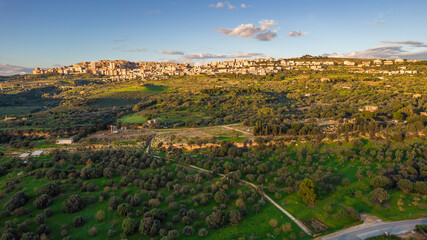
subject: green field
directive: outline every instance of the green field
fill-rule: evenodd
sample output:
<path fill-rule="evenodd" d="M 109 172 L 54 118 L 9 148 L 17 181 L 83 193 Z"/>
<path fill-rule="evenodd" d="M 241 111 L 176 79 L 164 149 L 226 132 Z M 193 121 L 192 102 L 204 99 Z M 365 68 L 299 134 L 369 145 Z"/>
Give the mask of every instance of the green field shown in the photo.
<path fill-rule="evenodd" d="M 147 119 L 144 117 L 143 116 L 134 114 L 135 115 L 131 115 L 127 116 L 121 118 L 120 121 L 126 123 L 137 123 L 141 124 L 147 122 Z"/>
<path fill-rule="evenodd" d="M 120 88 L 111 90 L 111 92 L 136 92 L 153 93 L 160 93 L 164 92 L 167 88 L 167 87 L 157 85 L 153 85 L 149 84 L 151 85 L 139 86 L 135 86 L 123 88 Z"/>

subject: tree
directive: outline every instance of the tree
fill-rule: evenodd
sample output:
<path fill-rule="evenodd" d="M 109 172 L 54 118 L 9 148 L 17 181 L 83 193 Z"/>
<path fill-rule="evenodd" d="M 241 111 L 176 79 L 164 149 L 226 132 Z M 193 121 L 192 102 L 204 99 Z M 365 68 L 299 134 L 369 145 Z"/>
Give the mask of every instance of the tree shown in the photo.
<path fill-rule="evenodd" d="M 85 223 L 85 221 L 82 216 L 76 216 L 73 220 L 72 225 L 75 227 L 79 227 L 84 225 Z"/>
<path fill-rule="evenodd" d="M 52 198 L 51 196 L 46 194 L 42 194 L 42 195 L 36 198 L 33 203 L 35 207 L 35 208 L 39 209 L 43 209 L 48 207 L 52 205 Z"/>
<path fill-rule="evenodd" d="M 242 218 L 241 214 L 239 210 L 232 210 L 230 213 L 230 222 L 233 224 L 238 224 L 242 219 Z"/>
<path fill-rule="evenodd" d="M 282 231 L 286 233 L 291 231 L 292 229 L 292 225 L 288 222 L 284 224 L 282 224 Z"/>
<path fill-rule="evenodd" d="M 276 219 L 270 219 L 269 224 L 274 228 L 276 228 L 278 223 Z"/>
<path fill-rule="evenodd" d="M 383 176 L 377 176 L 371 180 L 371 183 L 370 183 L 373 188 L 383 188 L 389 185 L 390 184 L 390 180 L 387 177 Z"/>
<path fill-rule="evenodd" d="M 382 188 L 376 188 L 370 193 L 372 197 L 375 202 L 379 202 L 380 204 L 384 201 L 389 199 L 390 197 L 387 191 Z"/>
<path fill-rule="evenodd" d="M 208 235 L 208 231 L 204 228 L 203 228 L 199 230 L 198 235 L 200 237 L 206 237 Z"/>
<path fill-rule="evenodd" d="M 205 218 L 205 224 L 211 229 L 217 229 L 228 224 L 228 220 L 227 215 L 223 212 L 213 212 L 212 214 Z"/>
<path fill-rule="evenodd" d="M 185 225 L 190 225 L 192 221 L 192 220 L 189 216 L 186 216 L 182 217 L 182 218 L 181 222 Z"/>
<path fill-rule="evenodd" d="M 89 236 L 94 237 L 98 234 L 97 228 L 95 227 L 91 227 L 93 228 L 90 228 L 88 232 L 89 234 Z"/>
<path fill-rule="evenodd" d="M 348 178 L 344 178 L 342 181 L 342 184 L 345 186 L 347 186 L 351 183 L 349 179 Z"/>
<path fill-rule="evenodd" d="M 410 181 L 406 179 L 402 179 L 398 181 L 397 185 L 398 189 L 399 189 L 403 192 L 405 193 L 409 193 L 413 191 L 414 187 L 414 184 Z"/>
<path fill-rule="evenodd" d="M 44 215 L 45 214 L 37 214 L 34 220 L 38 225 L 44 224 L 46 219 Z"/>
<path fill-rule="evenodd" d="M 246 209 L 246 206 L 244 200 L 242 198 L 238 198 L 235 203 L 236 205 L 240 210 L 245 209 Z"/>
<path fill-rule="evenodd" d="M 316 198 L 315 190 L 315 186 L 312 180 L 305 178 L 299 186 L 298 194 L 302 197 L 303 201 L 309 205 L 310 206 L 314 205 Z"/>
<path fill-rule="evenodd" d="M 154 198 L 152 199 L 151 199 L 148 201 L 149 205 L 153 207 L 157 207 L 161 203 L 159 199 L 155 198 Z"/>
<path fill-rule="evenodd" d="M 185 226 L 182 231 L 182 233 L 186 236 L 190 236 L 194 234 L 194 230 L 193 227 L 189 226 Z"/>
<path fill-rule="evenodd" d="M 74 213 L 79 211 L 85 208 L 85 203 L 81 197 L 79 195 L 75 194 L 73 195 L 71 195 L 68 199 L 63 202 L 62 207 L 62 211 L 65 213 Z"/>
<path fill-rule="evenodd" d="M 100 210 L 98 210 L 95 216 L 98 221 L 98 222 L 102 222 L 104 220 L 105 216 L 105 215 L 104 211 Z"/>
<path fill-rule="evenodd" d="M 177 230 L 173 229 L 172 231 L 171 229 L 168 233 L 168 237 L 171 239 L 177 239 L 179 236 L 179 232 Z"/>
<path fill-rule="evenodd" d="M 363 146 L 364 144 L 362 140 L 358 138 L 356 140 L 355 138 L 352 142 L 352 143 L 355 148 L 359 148 Z"/>
<path fill-rule="evenodd" d="M 414 191 L 417 193 L 423 194 L 427 194 L 427 184 L 425 182 L 421 181 L 417 181 L 416 183 L 415 181 L 414 187 Z"/>
<path fill-rule="evenodd" d="M 398 111 L 399 112 L 394 112 L 393 115 L 393 119 L 401 121 L 402 119 L 403 121 L 404 116 L 402 112 Z"/>
<path fill-rule="evenodd" d="M 139 229 L 140 233 L 150 237 L 156 236 L 158 233 L 160 229 L 161 225 L 160 221 L 152 217 L 144 217 L 141 221 L 139 227 Z"/>
<path fill-rule="evenodd" d="M 51 195 L 49 196 L 54 197 L 56 196 L 60 193 L 60 189 L 58 184 L 54 183 L 48 183 L 48 184 L 41 186 L 37 191 L 37 192 L 39 195 L 46 194 Z"/>
<path fill-rule="evenodd" d="M 11 211 L 15 210 L 17 208 L 24 206 L 27 201 L 29 200 L 29 196 L 28 196 L 23 192 L 18 192 L 7 202 L 5 203 L 4 208 L 5 209 Z"/>
<path fill-rule="evenodd" d="M 108 204 L 109 211 L 110 210 L 116 210 L 120 203 L 118 198 L 115 196 L 114 196 L 110 198 Z"/>
<path fill-rule="evenodd" d="M 138 224 L 136 220 L 132 218 L 127 218 L 123 220 L 122 224 L 122 228 L 124 232 L 126 235 L 130 235 L 136 232 L 137 228 L 138 228 Z"/>
<path fill-rule="evenodd" d="M 227 197 L 226 193 L 222 191 L 218 191 L 214 196 L 215 201 L 220 204 L 225 204 L 227 201 L 228 200 Z"/>
<path fill-rule="evenodd" d="M 119 214 L 121 217 L 125 217 L 131 212 L 132 208 L 130 204 L 126 203 L 123 203 L 119 205 L 117 209 Z"/>

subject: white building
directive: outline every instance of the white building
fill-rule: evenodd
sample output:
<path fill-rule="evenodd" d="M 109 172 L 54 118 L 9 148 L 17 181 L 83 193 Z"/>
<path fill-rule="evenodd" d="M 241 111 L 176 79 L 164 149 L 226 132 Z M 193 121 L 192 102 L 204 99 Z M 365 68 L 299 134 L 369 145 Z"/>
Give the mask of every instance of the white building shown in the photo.
<path fill-rule="evenodd" d="M 66 145 L 71 144 L 73 143 L 73 139 L 71 138 L 60 138 L 62 139 L 57 139 L 56 142 L 56 144 L 68 144 Z"/>

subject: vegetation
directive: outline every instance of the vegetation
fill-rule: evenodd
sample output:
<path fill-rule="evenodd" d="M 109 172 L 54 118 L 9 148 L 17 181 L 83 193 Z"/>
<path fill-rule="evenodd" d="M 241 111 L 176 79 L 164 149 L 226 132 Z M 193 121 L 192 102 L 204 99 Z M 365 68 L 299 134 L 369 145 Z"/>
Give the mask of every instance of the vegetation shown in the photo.
<path fill-rule="evenodd" d="M 335 70 L 318 71 L 306 70 L 280 72 L 265 76 L 224 74 L 219 76 L 176 76 L 160 80 L 116 80 L 92 75 L 78 76 L 45 75 L 4 77 L 0 79 L 4 88 L 0 95 L 0 116 L 13 118 L 0 121 L 0 239 L 187 239 L 310 239 L 306 234 L 263 195 L 267 195 L 305 225 L 314 234 L 327 234 L 361 222 L 360 214 L 365 213 L 390 221 L 426 217 L 427 197 L 427 115 L 426 62 L 407 63 L 407 68 L 419 71 L 414 75 L 392 75 L 356 73 L 334 65 Z M 44 150 L 46 155 L 19 158 L 20 153 Z M 71 146 L 54 144 L 57 139 L 70 137 L 75 141 Z M 416 226 L 419 234 L 426 234 L 425 226 Z M 381 236 L 374 239 L 395 239 L 388 236 Z M 383 66 L 392 71 L 396 66 Z"/>

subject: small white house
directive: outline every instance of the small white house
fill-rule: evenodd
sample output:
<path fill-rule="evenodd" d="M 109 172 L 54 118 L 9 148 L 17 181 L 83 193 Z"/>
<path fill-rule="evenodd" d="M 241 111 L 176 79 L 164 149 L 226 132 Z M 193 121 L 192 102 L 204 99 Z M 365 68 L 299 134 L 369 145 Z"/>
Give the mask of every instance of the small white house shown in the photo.
<path fill-rule="evenodd" d="M 34 151 L 31 155 L 32 156 L 38 157 L 39 156 L 45 151 L 42 150 L 36 150 L 38 151 Z"/>
<path fill-rule="evenodd" d="M 31 155 L 29 154 L 31 153 L 24 153 L 20 155 L 19 158 L 25 158 Z"/>
<path fill-rule="evenodd" d="M 62 139 L 57 139 L 56 142 L 56 144 L 60 144 L 58 145 L 64 144 L 68 145 L 73 143 L 73 139 L 71 138 L 60 138 Z"/>

